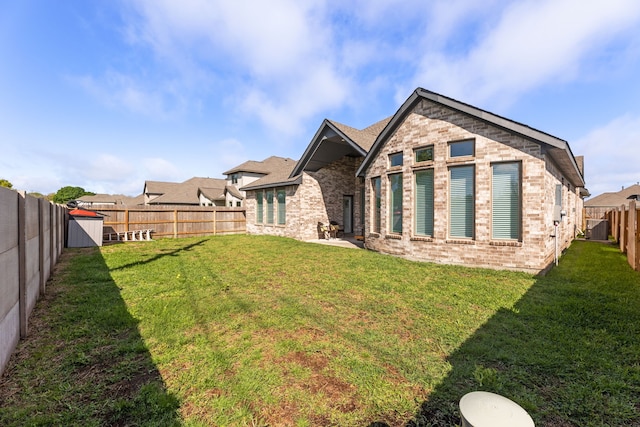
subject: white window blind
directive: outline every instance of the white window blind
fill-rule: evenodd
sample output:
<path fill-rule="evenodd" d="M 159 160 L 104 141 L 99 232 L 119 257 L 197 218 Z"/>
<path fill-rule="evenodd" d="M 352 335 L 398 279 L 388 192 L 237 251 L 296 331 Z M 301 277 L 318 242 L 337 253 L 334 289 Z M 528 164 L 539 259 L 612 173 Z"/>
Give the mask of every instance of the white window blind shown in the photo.
<path fill-rule="evenodd" d="M 391 202 L 390 206 L 391 210 L 390 215 L 391 220 L 390 229 L 392 233 L 402 233 L 402 213 L 403 207 L 402 174 L 394 174 L 389 176 L 389 181 L 391 192 Z"/>
<path fill-rule="evenodd" d="M 450 168 L 450 211 L 449 215 L 450 223 L 450 229 L 449 233 L 451 237 L 464 238 L 474 238 L 474 181 L 475 169 L 473 165 Z"/>
<path fill-rule="evenodd" d="M 520 163 L 502 163 L 492 165 L 492 237 L 495 239 L 520 239 L 521 214 L 521 204 Z"/>
<path fill-rule="evenodd" d="M 415 173 L 415 191 L 416 189 L 415 201 L 416 235 L 433 236 L 433 228 L 434 208 L 433 203 L 434 193 L 433 182 L 434 172 L 432 168 L 428 170 L 420 171 Z"/>
<path fill-rule="evenodd" d="M 256 222 L 260 224 L 261 223 L 263 223 L 263 193 L 262 191 L 258 191 L 257 193 L 256 191 Z"/>
<path fill-rule="evenodd" d="M 278 224 L 283 226 L 286 222 L 286 192 L 283 190 L 278 190 L 277 195 L 277 200 L 278 204 L 277 211 Z"/>

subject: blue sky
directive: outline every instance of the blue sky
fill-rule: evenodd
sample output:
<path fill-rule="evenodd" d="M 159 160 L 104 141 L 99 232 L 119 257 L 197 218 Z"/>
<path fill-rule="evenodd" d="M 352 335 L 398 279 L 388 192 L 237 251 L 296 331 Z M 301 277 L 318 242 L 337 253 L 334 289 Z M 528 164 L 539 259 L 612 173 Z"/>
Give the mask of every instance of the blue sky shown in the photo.
<path fill-rule="evenodd" d="M 70 184 L 98 193 L 141 194 L 145 180 L 182 181 L 195 176 L 223 178 L 222 172 L 247 160 L 261 160 L 272 155 L 298 159 L 325 117 L 360 129 L 394 113 L 417 86 L 431 90 L 528 125 L 568 141 L 575 155 L 585 155 L 587 187 L 595 195 L 640 182 L 640 3 L 636 0 L 432 1 L 416 0 L 271 0 L 267 2 L 239 0 L 0 0 L 0 178 L 8 179 L 17 189 L 48 194 Z"/>

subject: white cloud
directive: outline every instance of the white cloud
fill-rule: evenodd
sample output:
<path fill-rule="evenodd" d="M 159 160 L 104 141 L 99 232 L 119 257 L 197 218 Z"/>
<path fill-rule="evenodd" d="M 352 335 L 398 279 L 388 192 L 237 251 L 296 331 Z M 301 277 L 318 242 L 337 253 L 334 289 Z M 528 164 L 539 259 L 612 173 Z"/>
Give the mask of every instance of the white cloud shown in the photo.
<path fill-rule="evenodd" d="M 178 181 L 181 174 L 179 169 L 171 162 L 162 158 L 145 158 L 140 161 L 141 170 L 139 175 L 145 176 L 144 180 L 171 181 Z"/>
<path fill-rule="evenodd" d="M 179 89 L 170 81 L 165 81 L 159 87 L 149 81 L 145 82 L 142 79 L 111 70 L 107 70 L 103 76 L 97 77 L 92 76 L 70 77 L 69 80 L 78 84 L 88 93 L 98 100 L 102 104 L 113 109 L 123 108 L 131 112 L 158 119 L 164 119 L 182 115 L 186 108 L 186 102 Z"/>
<path fill-rule="evenodd" d="M 606 2 L 586 2 L 579 0 L 557 0 L 535 1 L 512 2 L 503 10 L 494 28 L 490 28 L 470 50 L 460 55 L 439 49 L 431 51 L 428 47 L 414 81 L 421 85 L 427 85 L 435 90 L 473 103 L 490 101 L 495 104 L 507 104 L 524 93 L 542 85 L 575 80 L 580 77 L 602 47 L 637 33 L 636 29 L 640 21 L 640 3 L 633 0 L 614 0 Z"/>
<path fill-rule="evenodd" d="M 637 161 L 640 157 L 640 116 L 626 115 L 615 119 L 600 128 L 594 129 L 586 135 L 572 143 L 573 153 L 585 155 L 585 177 L 589 191 L 595 196 L 604 192 L 617 191 L 623 186 L 628 186 L 640 182 L 640 169 Z"/>
<path fill-rule="evenodd" d="M 157 55 L 181 70 L 194 67 L 200 69 L 202 75 L 216 75 L 220 81 L 218 94 L 240 112 L 258 117 L 266 128 L 289 135 L 300 131 L 303 121 L 325 109 L 339 106 L 347 97 L 351 83 L 340 63 L 340 52 L 336 51 L 332 32 L 329 12 L 322 1 L 301 2 L 290 0 L 276 0 L 268 2 L 240 1 L 165 1 L 137 0 L 134 4 L 138 14 L 130 18 L 129 34 L 130 40 L 150 46 Z"/>

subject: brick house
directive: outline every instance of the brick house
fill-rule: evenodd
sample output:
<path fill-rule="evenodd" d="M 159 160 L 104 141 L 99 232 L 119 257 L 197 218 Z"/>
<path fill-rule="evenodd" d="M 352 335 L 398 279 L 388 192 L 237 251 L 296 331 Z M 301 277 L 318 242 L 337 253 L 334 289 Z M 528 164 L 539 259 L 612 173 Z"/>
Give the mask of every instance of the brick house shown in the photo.
<path fill-rule="evenodd" d="M 444 96 L 418 88 L 405 102 L 377 138 L 357 172 L 366 182 L 367 248 L 412 259 L 472 266 L 540 272 L 552 264 L 557 254 L 568 247 L 581 223 L 583 196 L 587 195 L 583 174 L 583 158 L 575 159 L 567 142 L 529 127 Z"/>
<path fill-rule="evenodd" d="M 540 272 L 553 263 L 555 257 L 571 243 L 580 224 L 584 196 L 583 159 L 574 157 L 566 141 L 464 103 L 418 88 L 393 116 L 360 130 L 329 120 L 323 122 L 300 159 L 290 171 L 266 177 L 242 188 L 246 192 L 247 232 L 255 234 L 272 234 L 306 240 L 319 238 L 318 224 L 334 221 L 340 224 L 346 233 L 364 235 L 366 248 L 411 259 L 452 264 Z"/>
<path fill-rule="evenodd" d="M 324 120 L 299 161 L 240 188 L 246 195 L 247 232 L 251 234 L 267 234 L 290 237 L 302 240 L 316 239 L 320 237 L 319 224 L 327 224 L 332 221 L 339 224 L 346 234 L 362 234 L 364 229 L 364 180 L 355 176 L 356 172 L 375 139 L 389 119 L 385 119 L 364 129 L 360 130 L 329 120 Z"/>

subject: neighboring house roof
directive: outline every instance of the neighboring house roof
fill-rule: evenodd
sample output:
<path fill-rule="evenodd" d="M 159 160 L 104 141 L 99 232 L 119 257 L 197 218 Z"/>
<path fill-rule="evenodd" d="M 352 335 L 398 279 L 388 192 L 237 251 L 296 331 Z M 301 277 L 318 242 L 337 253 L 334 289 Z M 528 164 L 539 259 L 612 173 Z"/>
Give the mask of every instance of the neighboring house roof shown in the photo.
<path fill-rule="evenodd" d="M 145 181 L 145 185 L 144 194 L 163 194 L 168 192 L 172 190 L 176 186 L 180 185 L 180 183 L 171 182 L 155 181 Z"/>
<path fill-rule="evenodd" d="M 81 197 L 76 200 L 86 204 L 103 204 L 126 205 L 132 205 L 139 204 L 143 203 L 143 195 L 139 195 L 135 197 L 133 197 L 117 194 L 118 195 L 102 194 L 91 195 L 93 196 L 86 195 Z"/>
<path fill-rule="evenodd" d="M 388 117 L 366 128 L 360 130 L 328 119 L 324 120 L 297 164 L 288 178 L 292 178 L 306 171 L 316 171 L 329 164 L 345 156 L 358 157 L 365 157 L 380 132 L 392 118 Z"/>
<path fill-rule="evenodd" d="M 212 201 L 217 200 L 223 200 L 225 199 L 224 188 L 198 188 L 198 196 L 201 194 L 205 196 L 208 199 Z"/>
<path fill-rule="evenodd" d="M 241 172 L 246 172 L 262 174 L 266 175 L 278 170 L 283 166 L 290 162 L 295 162 L 295 160 L 288 158 L 284 158 L 276 156 L 272 156 L 262 161 L 257 161 L 249 160 L 223 173 L 225 175 Z"/>
<path fill-rule="evenodd" d="M 302 183 L 301 176 L 290 177 L 291 172 L 297 163 L 289 158 L 289 161 L 283 164 L 281 168 L 241 188 L 242 191 L 254 190 L 297 184 Z"/>
<path fill-rule="evenodd" d="M 171 183 L 152 181 L 146 181 L 145 185 L 146 193 L 157 194 L 162 194 L 148 203 L 156 205 L 172 204 L 199 205 L 199 197 L 200 191 L 204 189 L 209 194 L 224 194 L 224 189 L 226 185 L 226 180 L 222 179 L 194 177 L 182 183 Z"/>
<path fill-rule="evenodd" d="M 616 192 L 606 192 L 585 201 L 584 204 L 585 207 L 617 207 L 628 204 L 631 199 L 640 200 L 640 184 L 635 184 Z"/>
<path fill-rule="evenodd" d="M 583 174 L 567 142 L 563 140 L 528 126 L 494 114 L 470 105 L 436 93 L 418 87 L 398 110 L 377 137 L 371 148 L 357 172 L 357 176 L 362 176 L 387 140 L 418 103 L 425 99 L 452 109 L 495 126 L 517 134 L 534 142 L 543 145 L 545 150 L 563 172 L 573 185 L 577 187 L 585 187 Z"/>
<path fill-rule="evenodd" d="M 225 187 L 225 191 L 232 195 L 234 197 L 241 200 L 245 198 L 244 197 L 240 191 L 233 185 L 228 185 Z"/>

